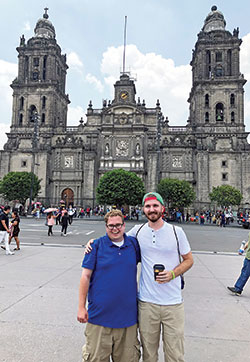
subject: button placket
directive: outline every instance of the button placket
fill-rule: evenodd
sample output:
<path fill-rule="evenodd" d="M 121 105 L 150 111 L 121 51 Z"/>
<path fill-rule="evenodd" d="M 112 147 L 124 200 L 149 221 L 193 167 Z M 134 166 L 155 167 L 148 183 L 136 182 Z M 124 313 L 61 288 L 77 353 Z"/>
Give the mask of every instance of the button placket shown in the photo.
<path fill-rule="evenodd" d="M 156 236 L 153 230 L 152 231 L 152 244 L 156 244 Z"/>

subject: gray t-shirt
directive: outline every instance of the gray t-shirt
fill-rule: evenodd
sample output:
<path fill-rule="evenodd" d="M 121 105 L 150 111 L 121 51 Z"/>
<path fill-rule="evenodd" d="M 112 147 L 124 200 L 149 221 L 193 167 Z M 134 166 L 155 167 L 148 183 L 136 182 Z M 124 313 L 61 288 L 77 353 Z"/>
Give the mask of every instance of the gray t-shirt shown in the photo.
<path fill-rule="evenodd" d="M 168 283 L 158 284 L 154 279 L 154 273 L 153 268 L 154 264 L 163 264 L 166 270 L 172 270 L 180 263 L 179 260 L 176 237 L 173 230 L 173 226 L 165 222 L 159 230 L 155 230 L 149 227 L 148 223 L 142 227 L 137 236 L 141 251 L 141 263 L 142 263 L 138 297 L 142 301 L 163 305 L 168 305 L 179 304 L 182 302 L 181 287 L 181 281 L 179 276 Z M 189 243 L 183 230 L 179 227 L 175 227 L 179 242 L 180 251 L 181 255 L 185 255 L 191 251 Z M 135 237 L 137 231 L 141 225 L 136 225 L 126 234 Z"/>

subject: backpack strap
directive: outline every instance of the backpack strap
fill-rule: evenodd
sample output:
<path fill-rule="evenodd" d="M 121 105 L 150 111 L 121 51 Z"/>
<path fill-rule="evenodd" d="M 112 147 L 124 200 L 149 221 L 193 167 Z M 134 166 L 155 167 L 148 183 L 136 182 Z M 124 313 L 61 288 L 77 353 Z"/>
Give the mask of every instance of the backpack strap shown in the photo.
<path fill-rule="evenodd" d="M 181 261 L 181 257 L 180 250 L 178 237 L 174 226 L 173 225 L 173 229 L 175 236 L 177 244 L 177 247 L 179 259 L 179 260 L 181 264 L 182 259 Z"/>
<path fill-rule="evenodd" d="M 136 239 L 139 233 L 142 228 L 143 227 L 148 223 L 146 222 L 140 226 L 136 233 L 135 237 Z"/>
<path fill-rule="evenodd" d="M 179 257 L 179 261 L 181 264 L 182 260 L 180 252 L 179 242 L 178 237 L 174 226 L 173 224 L 173 229 L 175 236 L 177 244 L 177 248 Z M 185 284 L 184 275 L 182 274 L 180 274 L 181 282 L 181 289 L 184 289 Z"/>

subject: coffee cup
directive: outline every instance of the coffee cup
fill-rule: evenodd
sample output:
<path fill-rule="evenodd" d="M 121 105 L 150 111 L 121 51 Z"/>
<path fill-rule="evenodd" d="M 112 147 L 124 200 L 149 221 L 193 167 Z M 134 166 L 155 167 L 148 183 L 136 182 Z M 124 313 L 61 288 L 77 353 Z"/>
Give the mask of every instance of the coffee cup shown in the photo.
<path fill-rule="evenodd" d="M 154 277 L 156 281 L 156 278 L 159 272 L 161 272 L 165 270 L 165 266 L 162 264 L 156 264 L 153 266 L 154 272 Z"/>

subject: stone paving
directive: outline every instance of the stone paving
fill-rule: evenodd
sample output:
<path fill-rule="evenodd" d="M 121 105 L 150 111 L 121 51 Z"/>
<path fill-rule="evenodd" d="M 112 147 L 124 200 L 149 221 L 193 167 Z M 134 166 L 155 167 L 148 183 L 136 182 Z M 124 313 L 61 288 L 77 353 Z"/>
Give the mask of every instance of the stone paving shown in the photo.
<path fill-rule="evenodd" d="M 84 249 L 80 247 L 71 248 L 63 247 L 29 246 L 22 246 L 21 251 L 12 256 L 7 256 L 0 250 L 0 326 L 1 335 L 0 352 L 0 362 L 81 362 L 81 347 L 84 342 L 84 326 L 78 323 L 76 319 L 78 300 L 78 287 L 81 271 L 81 265 Z M 226 285 L 233 285 L 239 274 L 244 256 L 232 255 L 194 253 L 195 265 L 186 275 L 186 286 L 183 293 L 185 302 L 186 317 L 185 338 L 185 362 L 240 362 L 249 360 L 250 340 L 249 328 L 250 324 L 250 283 L 247 284 L 241 297 L 233 296 L 226 290 Z M 159 357 L 159 362 L 164 362 L 161 350 Z"/>

